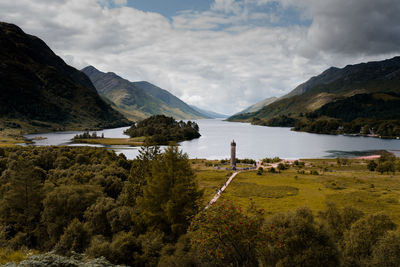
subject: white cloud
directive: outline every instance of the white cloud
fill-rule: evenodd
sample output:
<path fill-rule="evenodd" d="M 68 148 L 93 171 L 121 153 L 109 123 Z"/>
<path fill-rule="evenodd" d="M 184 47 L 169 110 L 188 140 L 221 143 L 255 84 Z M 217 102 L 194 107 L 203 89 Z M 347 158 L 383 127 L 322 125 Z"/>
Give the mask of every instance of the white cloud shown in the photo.
<path fill-rule="evenodd" d="M 391 18 L 393 12 L 381 9 L 390 7 L 390 0 L 382 0 L 383 6 L 368 4 L 366 0 L 354 1 L 282 0 L 276 3 L 282 8 L 294 7 L 302 11 L 302 16 L 314 19 L 310 27 L 300 26 L 277 27 L 254 25 L 254 20 L 264 20 L 275 23 L 281 19 L 277 14 L 260 11 L 255 7 L 275 2 L 271 0 L 216 0 L 209 11 L 202 12 L 188 11 L 180 13 L 170 20 L 156 13 L 144 12 L 126 6 L 126 0 L 112 0 L 116 8 L 111 8 L 108 0 L 20 0 L 16 1 L 0 1 L 0 20 L 17 24 L 26 32 L 40 37 L 57 53 L 69 63 L 78 68 L 91 64 L 103 71 L 112 71 L 132 81 L 146 80 L 170 91 L 187 102 L 222 113 L 234 113 L 266 97 L 279 96 L 291 90 L 299 83 L 333 65 L 340 66 L 369 59 L 380 59 L 397 52 L 399 47 L 398 36 L 398 20 Z M 357 26 L 349 25 L 355 21 L 369 23 L 357 10 L 355 1 L 363 7 L 361 11 L 369 16 L 373 23 L 390 23 L 394 26 L 359 26 L 362 32 L 354 32 Z M 346 5 L 337 5 L 340 3 L 352 2 Z M 373 32 L 369 33 L 368 27 L 372 27 Z"/>

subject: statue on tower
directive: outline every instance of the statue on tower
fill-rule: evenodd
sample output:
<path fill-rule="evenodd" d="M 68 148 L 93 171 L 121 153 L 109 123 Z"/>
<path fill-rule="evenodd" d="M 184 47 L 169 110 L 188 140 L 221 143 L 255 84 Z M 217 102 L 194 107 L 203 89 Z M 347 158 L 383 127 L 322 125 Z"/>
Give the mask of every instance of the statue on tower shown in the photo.
<path fill-rule="evenodd" d="M 233 170 L 236 170 L 236 144 L 234 140 L 231 143 L 231 159 L 230 164 Z"/>

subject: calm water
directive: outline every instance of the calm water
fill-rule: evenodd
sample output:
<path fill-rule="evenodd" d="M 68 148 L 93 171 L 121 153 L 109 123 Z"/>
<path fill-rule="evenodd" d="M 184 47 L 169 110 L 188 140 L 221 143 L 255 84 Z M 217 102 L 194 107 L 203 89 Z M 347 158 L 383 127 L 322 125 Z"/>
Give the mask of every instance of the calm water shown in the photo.
<path fill-rule="evenodd" d="M 201 120 L 197 121 L 200 128 L 201 138 L 180 143 L 182 150 L 188 154 L 190 158 L 224 159 L 230 157 L 230 142 L 234 139 L 237 144 L 237 158 L 244 158 L 261 159 L 267 157 L 273 157 L 277 156 L 286 159 L 309 158 L 335 157 L 340 156 L 355 156 L 367 151 L 384 149 L 393 152 L 400 157 L 400 140 L 386 140 L 377 138 L 324 135 L 296 132 L 292 131 L 288 128 L 274 127 L 254 126 L 247 123 L 226 122 L 221 120 L 216 119 L 214 120 Z M 47 133 L 27 135 L 26 138 L 45 137 L 48 139 L 34 141 L 36 145 L 40 146 L 47 145 L 72 145 L 71 140 L 76 134 L 81 132 L 56 132 L 52 133 Z M 119 153 L 123 153 L 130 159 L 134 158 L 138 152 L 138 148 L 119 146 L 108 147 Z M 127 127 L 122 128 L 110 129 L 98 131 L 98 134 L 104 133 L 104 137 L 126 138 L 123 132 Z"/>

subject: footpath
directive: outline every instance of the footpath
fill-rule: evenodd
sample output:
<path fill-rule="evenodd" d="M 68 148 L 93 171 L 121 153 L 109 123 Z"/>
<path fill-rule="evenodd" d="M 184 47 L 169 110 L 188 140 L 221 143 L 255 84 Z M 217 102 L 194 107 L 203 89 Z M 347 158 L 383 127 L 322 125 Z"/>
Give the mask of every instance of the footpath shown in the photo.
<path fill-rule="evenodd" d="M 205 209 L 207 209 L 218 200 L 221 194 L 227 187 L 233 179 L 240 171 L 236 172 L 234 172 L 227 181 L 218 191 L 208 204 Z"/>

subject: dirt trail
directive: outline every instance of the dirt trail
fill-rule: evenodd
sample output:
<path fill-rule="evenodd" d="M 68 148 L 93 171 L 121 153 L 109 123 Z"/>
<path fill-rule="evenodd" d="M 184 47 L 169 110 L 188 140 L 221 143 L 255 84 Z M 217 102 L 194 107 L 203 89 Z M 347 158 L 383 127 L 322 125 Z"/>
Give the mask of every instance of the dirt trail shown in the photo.
<path fill-rule="evenodd" d="M 227 181 L 218 191 L 206 207 L 206 209 L 207 209 L 218 200 L 221 194 L 227 187 L 233 179 L 240 171 L 236 172 L 234 172 Z"/>

